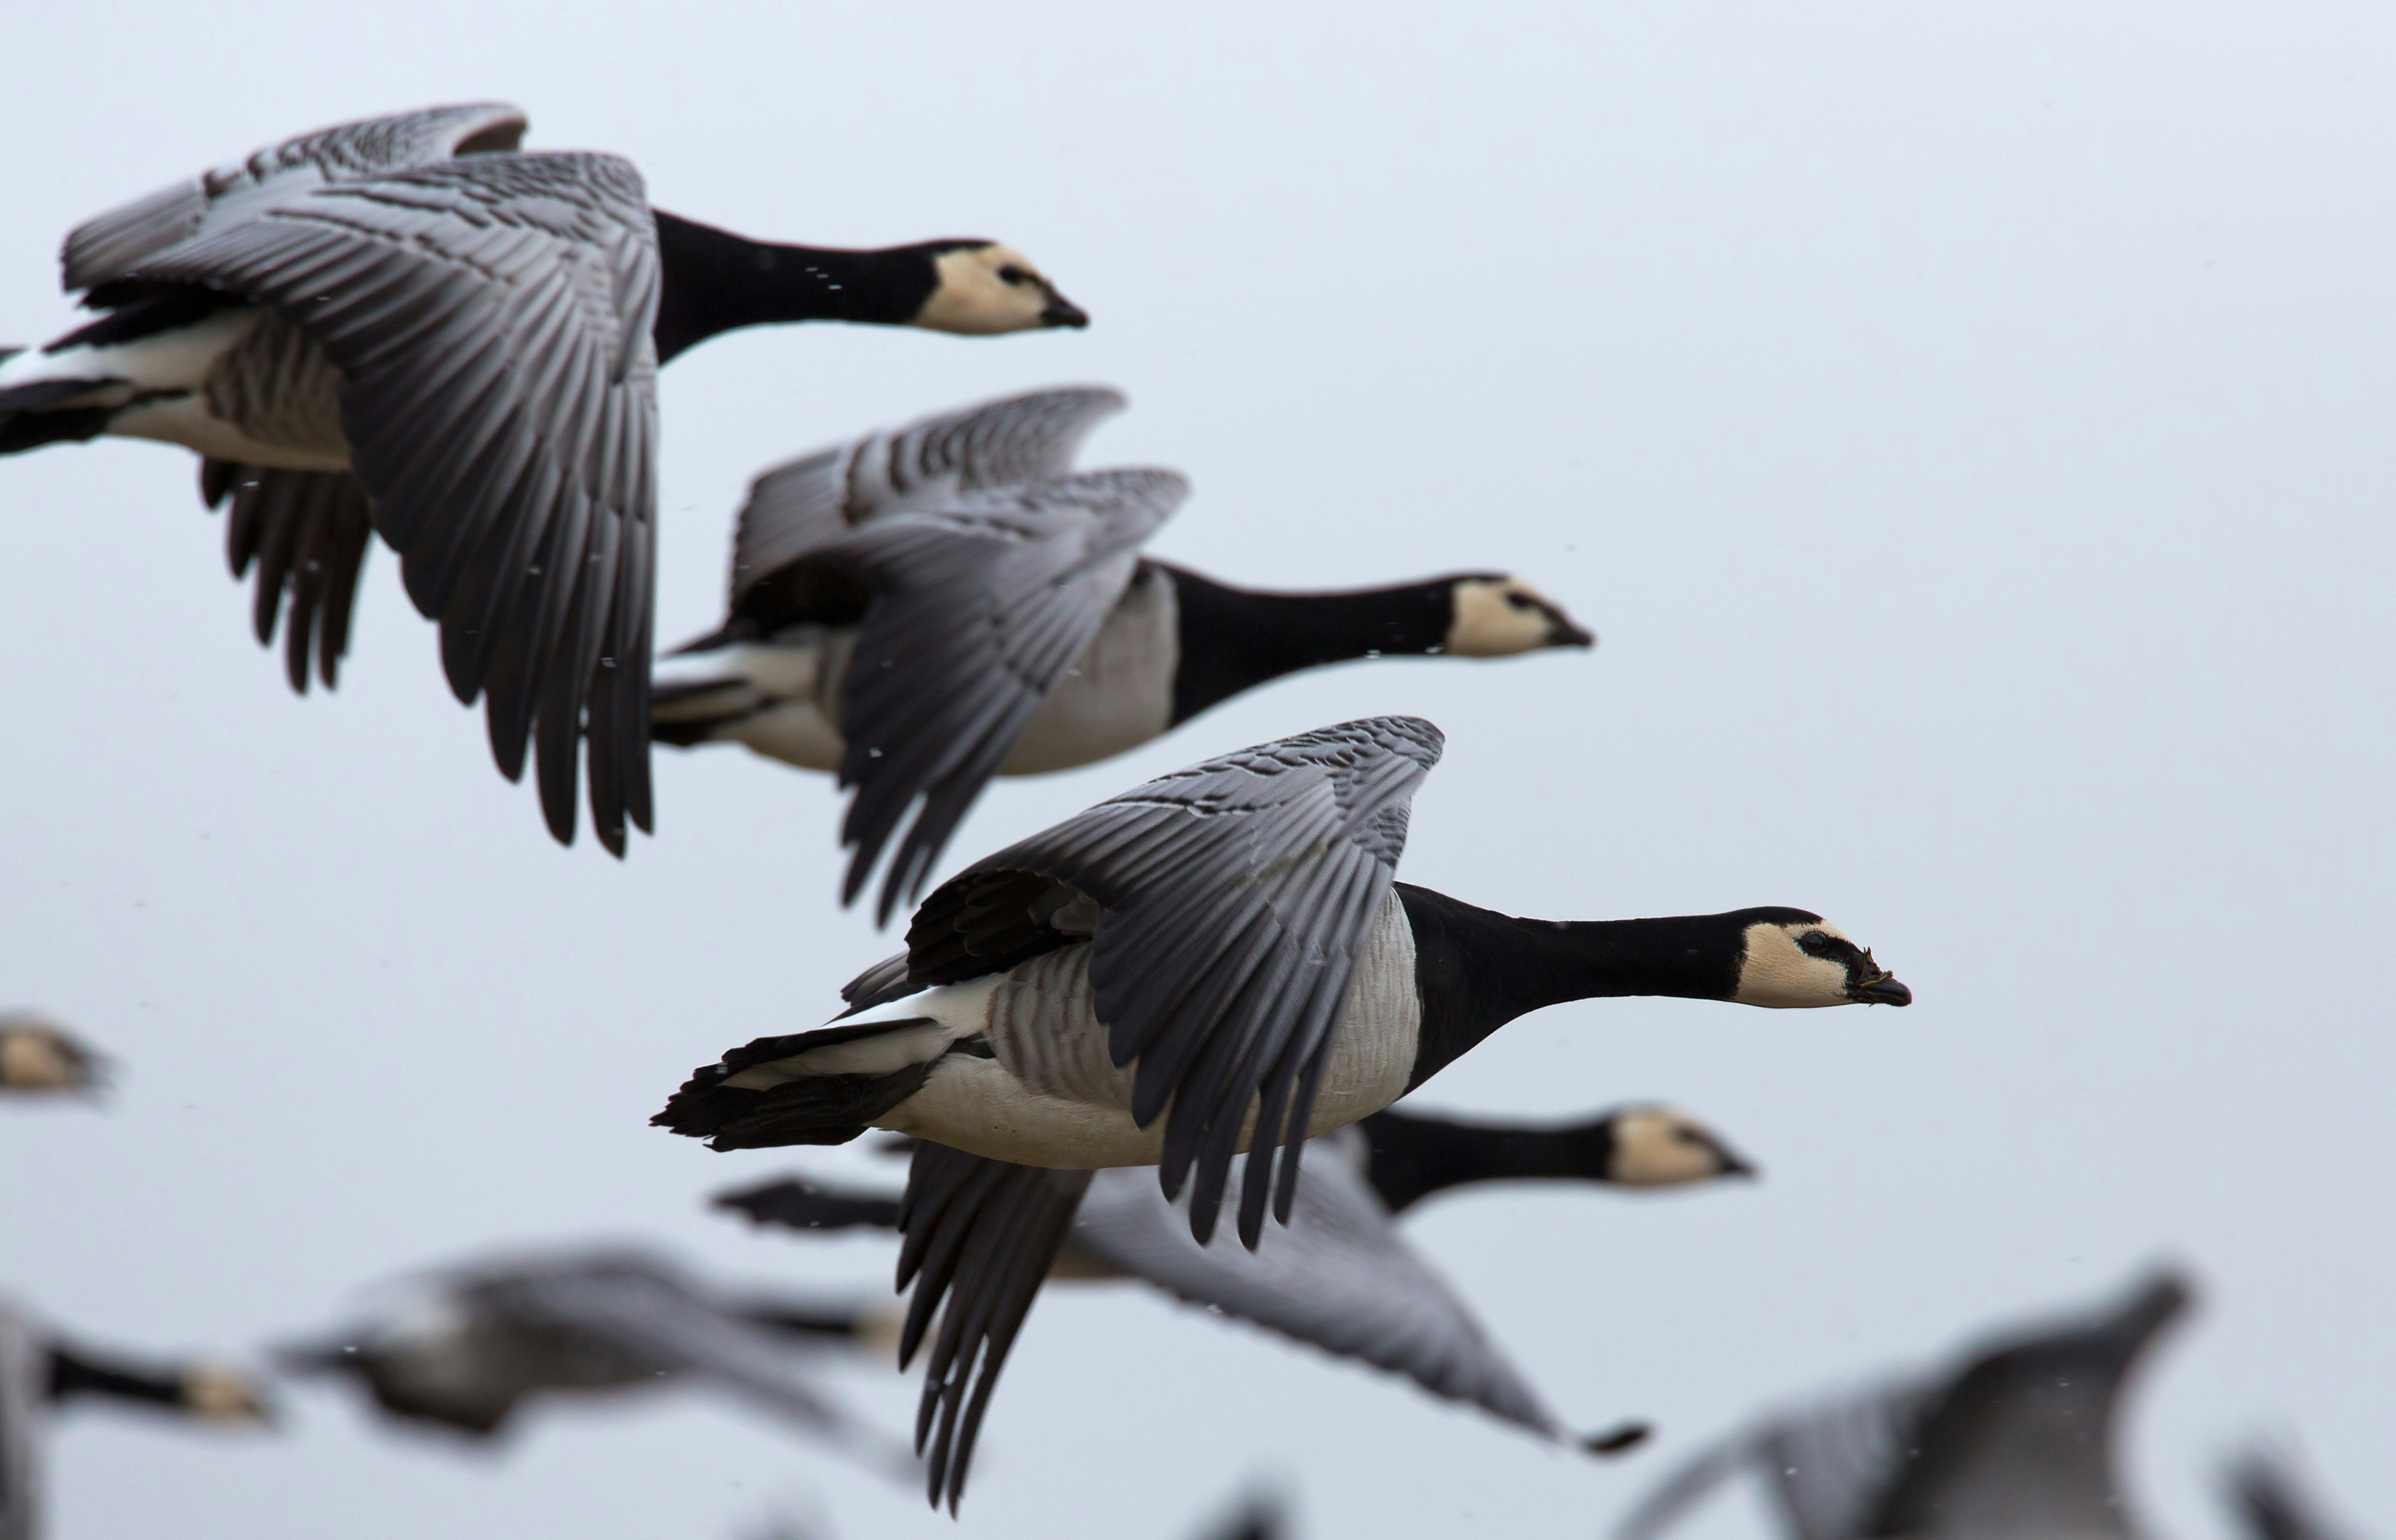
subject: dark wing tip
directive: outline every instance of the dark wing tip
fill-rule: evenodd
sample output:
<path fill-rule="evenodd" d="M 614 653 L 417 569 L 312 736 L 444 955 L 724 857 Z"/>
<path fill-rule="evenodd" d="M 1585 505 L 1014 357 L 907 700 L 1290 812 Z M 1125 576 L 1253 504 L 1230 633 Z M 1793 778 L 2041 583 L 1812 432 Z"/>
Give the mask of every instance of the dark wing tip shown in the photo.
<path fill-rule="evenodd" d="M 1645 1420 L 1631 1419 L 1581 1437 L 1578 1444 L 1585 1453 L 1595 1456 L 1611 1457 L 1626 1454 L 1645 1444 L 1654 1436 L 1654 1426 Z"/>

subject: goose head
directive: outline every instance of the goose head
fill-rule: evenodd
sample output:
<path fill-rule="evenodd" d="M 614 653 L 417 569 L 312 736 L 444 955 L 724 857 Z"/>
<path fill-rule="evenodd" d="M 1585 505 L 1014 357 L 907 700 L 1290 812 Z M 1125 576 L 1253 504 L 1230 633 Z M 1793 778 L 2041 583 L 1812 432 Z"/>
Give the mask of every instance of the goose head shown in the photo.
<path fill-rule="evenodd" d="M 1071 301 L 1020 253 L 1002 244 L 977 241 L 946 244 L 933 254 L 934 288 L 911 323 L 915 326 L 960 335 L 987 336 L 1053 327 L 1082 328 L 1088 325 L 1088 315 Z"/>
<path fill-rule="evenodd" d="M 0 1016 L 0 1090 L 39 1093 L 96 1093 L 102 1078 L 102 1060 L 52 1022 L 31 1012 Z"/>
<path fill-rule="evenodd" d="M 1671 1187 L 1731 1176 L 1755 1176 L 1758 1169 L 1696 1119 L 1671 1107 L 1627 1108 L 1609 1116 L 1610 1146 L 1604 1175 L 1614 1185 L 1639 1188 Z"/>
<path fill-rule="evenodd" d="M 1443 651 L 1452 656 L 1481 657 L 1509 657 L 1548 648 L 1594 646 L 1596 636 L 1579 626 L 1560 607 L 1520 578 L 1501 574 L 1474 574 L 1451 579 L 1451 618 Z"/>
<path fill-rule="evenodd" d="M 1820 916 L 1798 909 L 1750 910 L 1733 999 L 1737 1002 L 1773 1008 L 1811 1008 L 1859 1003 L 1902 1006 L 1911 1003 L 1911 991 L 1888 970 L 1878 965 L 1869 949 L 1858 946 Z"/>
<path fill-rule="evenodd" d="M 229 1425 L 271 1426 L 274 1419 L 273 1407 L 262 1387 L 251 1376 L 226 1366 L 204 1363 L 187 1368 L 180 1375 L 179 1397 L 182 1409 L 200 1420 Z"/>

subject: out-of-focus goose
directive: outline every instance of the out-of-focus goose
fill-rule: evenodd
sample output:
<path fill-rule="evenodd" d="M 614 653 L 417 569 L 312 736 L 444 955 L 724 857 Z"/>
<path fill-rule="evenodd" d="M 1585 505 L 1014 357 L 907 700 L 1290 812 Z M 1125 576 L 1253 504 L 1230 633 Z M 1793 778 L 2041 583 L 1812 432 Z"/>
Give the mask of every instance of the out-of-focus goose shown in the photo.
<path fill-rule="evenodd" d="M 1561 1001 L 1652 993 L 1787 1008 L 1910 1001 L 1905 987 L 1816 913 L 1783 907 L 1669 919 L 1573 923 L 1518 920 L 1394 881 L 1414 790 L 1440 756 L 1442 735 L 1419 718 L 1366 719 L 1246 749 L 1150 782 L 976 864 L 938 888 L 915 913 L 905 950 L 851 981 L 845 1017 L 817 1031 L 758 1040 L 696 1072 L 653 1121 L 724 1148 L 844 1142 L 876 1125 L 922 1137 L 903 1209 L 899 1283 L 916 1280 L 901 1360 L 920 1345 L 941 1296 L 957 1284 L 927 1377 L 923 1427 L 940 1410 L 938 1489 L 976 1359 L 989 1349 L 965 1434 L 1097 1167 L 1154 1165 L 1169 1199 L 1196 1169 L 1188 1220 L 1201 1245 L 1211 1238 L 1238 1152 L 1249 1159 L 1237 1213 L 1243 1242 L 1258 1244 L 1268 1201 L 1288 1221 L 1302 1142 L 1382 1109 L 1514 1017 Z"/>
<path fill-rule="evenodd" d="M 1523 581 L 1498 573 L 1456 574 L 1388 587 L 1332 592 L 1271 592 L 1236 588 L 1138 553 L 1188 494 L 1184 477 L 1159 469 L 1070 473 L 1082 439 L 1125 401 L 1112 389 L 1071 387 L 981 404 L 792 460 L 759 476 L 739 518 L 726 622 L 685 648 L 659 681 L 651 712 L 655 738 L 677 746 L 732 741 L 803 768 L 833 771 L 857 792 L 841 834 L 854 851 L 842 893 L 852 901 L 912 811 L 881 892 L 879 919 L 916 894 L 941 849 L 992 776 L 1039 774 L 1095 762 L 1150 741 L 1230 697 L 1298 670 L 1364 657 L 1420 655 L 1490 657 L 1593 644 L 1593 637 Z"/>
<path fill-rule="evenodd" d="M 363 1382 L 381 1409 L 396 1416 L 484 1438 L 497 1433 L 529 1397 L 582 1392 L 614 1392 L 669 1381 L 709 1384 L 883 1463 L 911 1464 L 889 1441 L 827 1400 L 811 1381 L 818 1348 L 877 1336 L 885 1329 L 881 1312 L 855 1306 L 721 1298 L 654 1257 L 633 1253 L 603 1253 L 479 1265 L 416 1279 L 415 1297 L 372 1324 L 330 1341 L 285 1348 L 281 1360 L 291 1372 L 347 1374 Z"/>
<path fill-rule="evenodd" d="M 229 1425 L 262 1425 L 272 1420 L 270 1405 L 259 1386 L 239 1372 L 217 1364 L 193 1362 L 168 1368 L 132 1363 L 64 1341 L 21 1308 L 0 1299 L 0 1540 L 33 1540 L 41 1533 L 43 1432 L 50 1408 L 85 1399 L 148 1406 L 201 1422 Z"/>
<path fill-rule="evenodd" d="M 2115 1459 L 2123 1392 L 2129 1376 L 2159 1333 L 2189 1306 L 2190 1288 L 2178 1275 L 2162 1272 L 2096 1311 L 2036 1331 L 2010 1334 L 1977 1348 L 1946 1372 L 1903 1379 L 1797 1413 L 1767 1417 L 1694 1459 L 1639 1505 L 1616 1531 L 1622 1540 L 1657 1535 L 1723 1480 L 1750 1468 L 1769 1479 L 1786 1533 L 1797 1540 L 1860 1540 L 1886 1536 L 1951 1536 L 1980 1540 L 2135 1540 L 2141 1535 Z"/>
<path fill-rule="evenodd" d="M 93 1094 L 101 1089 L 106 1067 L 104 1058 L 76 1040 L 65 1028 L 36 1012 L 0 1012 L 0 1092 L 33 1095 Z"/>
<path fill-rule="evenodd" d="M 2224 1485 L 2232 1506 L 2252 1540 L 2348 1540 L 2350 1531 L 2324 1518 L 2310 1496 L 2303 1491 L 2286 1456 L 2257 1447 L 2236 1457 L 2226 1468 Z"/>
<path fill-rule="evenodd" d="M 397 550 L 410 599 L 440 626 L 443 666 L 461 702 L 487 696 L 491 747 L 512 780 L 535 747 L 544 816 L 561 842 L 574 837 L 577 739 L 588 737 L 593 821 L 603 843 L 621 854 L 625 821 L 650 823 L 646 737 L 656 500 L 655 366 L 710 336 L 751 324 L 819 319 L 907 325 L 975 335 L 1086 323 L 1020 255 L 987 240 L 952 240 L 872 252 L 769 246 L 652 210 L 633 166 L 606 153 L 521 152 L 526 115 L 505 103 L 476 103 L 362 120 L 299 137 L 100 216 L 69 234 L 62 256 L 64 284 L 97 317 L 40 349 L 0 356 L 0 454 L 112 434 L 181 444 L 202 454 L 201 493 L 211 506 L 232 499 L 228 551 L 237 576 L 258 565 L 257 631 L 268 643 L 288 597 L 290 680 L 304 691 L 312 646 L 326 684 L 333 684 L 370 529 Z"/>
<path fill-rule="evenodd" d="M 1642 1188 L 1671 1186 L 1752 1171 L 1696 1121 L 1664 1109 L 1636 1107 L 1565 1130 L 1456 1123 L 1385 1111 L 1322 1139 L 1300 1171 L 1286 1235 L 1252 1254 L 1221 1235 L 1201 1247 L 1144 1168 L 1113 1168 L 1094 1173 L 1049 1274 L 1055 1280 L 1141 1279 L 1192 1305 L 1250 1321 L 1305 1343 L 1405 1375 L 1432 1394 L 1474 1404 L 1503 1419 L 1552 1439 L 1565 1430 L 1442 1276 L 1397 1233 L 1391 1212 L 1438 1188 L 1518 1176 L 1571 1175 Z M 715 1201 L 761 1222 L 817 1231 L 859 1226 L 897 1229 L 900 1201 L 785 1179 L 719 1196 Z M 1384 1160 L 1381 1138 L 1393 1128 L 1406 1154 L 1395 1166 Z M 1528 1154 L 1509 1148 L 1514 1139 L 1547 1140 L 1568 1140 Z M 1618 1427 L 1602 1436 L 1607 1450 L 1625 1446 Z"/>

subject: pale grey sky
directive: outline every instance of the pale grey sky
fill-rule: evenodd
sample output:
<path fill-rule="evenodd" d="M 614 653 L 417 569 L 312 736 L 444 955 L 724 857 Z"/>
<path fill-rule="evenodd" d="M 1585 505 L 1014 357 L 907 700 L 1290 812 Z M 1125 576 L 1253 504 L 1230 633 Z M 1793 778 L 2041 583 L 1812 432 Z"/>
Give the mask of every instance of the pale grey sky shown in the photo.
<path fill-rule="evenodd" d="M 2166 1534 L 2216 1536 L 2216 1454 L 2256 1428 L 2294 1440 L 2344 1507 L 2396 1533 L 2389 1008 L 2390 499 L 2396 497 L 2396 23 L 2381 7 L 2294 4 L 853 6 L 62 6 L 0 0 L 13 133 L 0 339 L 36 342 L 66 323 L 52 253 L 76 219 L 290 132 L 376 111 L 490 96 L 528 108 L 534 144 L 627 153 L 662 207 L 757 234 L 837 245 L 987 233 L 1020 245 L 1096 317 L 1090 332 L 987 341 L 822 328 L 722 339 L 665 377 L 663 639 L 714 622 L 731 509 L 757 468 L 842 435 L 1013 389 L 1097 379 L 1134 397 L 1090 458 L 1180 467 L 1198 490 L 1153 549 L 1234 581 L 1329 586 L 1492 565 L 1521 571 L 1604 634 L 1595 656 L 1355 667 L 1262 690 L 1125 761 L 993 790 L 952 848 L 961 862 L 1157 772 L 1235 745 L 1375 710 L 1432 717 L 1450 750 L 1418 800 L 1405 877 L 1515 912 L 1588 918 L 1797 903 L 1831 915 L 1917 989 L 1913 1010 L 1784 1015 L 1680 1002 L 1579 1003 L 1517 1024 L 1422 1093 L 1429 1106 L 1545 1116 L 1662 1095 L 1704 1114 L 1767 1168 L 1760 1188 L 1647 1199 L 1537 1190 L 1443 1201 L 1409 1226 L 1571 1417 L 1654 1416 L 1658 1445 L 1613 1467 L 1575 1462 L 1385 1379 L 1128 1292 L 1052 1292 L 1035 1312 L 991 1416 L 964 1532 L 1174 1537 L 1255 1472 L 1294 1484 L 1311 1536 L 1592 1535 L 1680 1453 L 1759 1403 L 1936 1352 L 1968 1326 L 2110 1289 L 2141 1260 L 2185 1258 L 2208 1301 L 2146 1388 L 2134 1440 L 2139 1484 Z M 113 1106 L 0 1114 L 0 1281 L 95 1339 L 231 1349 L 338 1316 L 359 1283 L 494 1242 L 644 1236 L 741 1279 L 886 1284 L 886 1246 L 783 1242 L 704 1213 L 709 1191 L 789 1168 L 867 1171 L 864 1156 L 712 1155 L 644 1125 L 687 1069 L 759 1032 L 811 1027 L 888 940 L 832 908 L 832 787 L 732 750 L 659 757 L 659 834 L 622 863 L 549 843 L 529 790 L 503 784 L 379 551 L 340 694 L 297 702 L 256 647 L 185 452 L 115 443 L 0 463 L 0 626 L 13 641 L 0 815 L 0 995 L 72 1019 L 126 1066 Z M 948 1535 L 950 1520 L 760 1424 L 699 1401 L 544 1416 L 497 1460 L 385 1434 L 341 1398 L 305 1393 L 283 1438 L 230 1443 L 87 1414 L 57 1440 L 60 1536 L 713 1536 L 809 1492 L 847 1536 Z M 859 1372 L 862 1404 L 904 1427 L 912 1387 Z M 1695 1533 L 1760 1533 L 1754 1510 L 1725 1504 Z"/>

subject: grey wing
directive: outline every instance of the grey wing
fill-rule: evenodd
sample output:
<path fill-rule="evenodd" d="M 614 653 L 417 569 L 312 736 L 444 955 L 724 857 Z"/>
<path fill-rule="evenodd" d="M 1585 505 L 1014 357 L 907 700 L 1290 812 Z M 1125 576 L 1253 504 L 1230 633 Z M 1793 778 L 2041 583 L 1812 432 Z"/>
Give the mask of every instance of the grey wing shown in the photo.
<path fill-rule="evenodd" d="M 785 599 L 778 580 L 791 564 L 880 514 L 937 505 L 962 492 L 1065 476 L 1083 440 L 1098 423 L 1127 405 L 1123 393 L 1106 387 L 1073 387 L 1037 392 L 942 414 L 805 456 L 765 471 L 754 480 L 738 519 L 730 579 L 728 627 L 743 623 L 761 635 L 779 629 Z"/>
<path fill-rule="evenodd" d="M 1905 1466 L 1911 1434 L 1937 1387 L 1910 1381 L 1859 1391 L 1741 1428 L 1692 1458 L 1643 1499 L 1616 1528 L 1617 1540 L 1646 1540 L 1675 1521 L 1695 1503 L 1740 1471 L 1751 1470 L 1767 1480 L 1791 1540 L 1858 1540 L 1870 1531 L 1876 1511 Z"/>
<path fill-rule="evenodd" d="M 901 1291 L 914 1285 L 898 1350 L 902 1369 L 913 1359 L 938 1312 L 939 1331 L 927 1361 L 914 1438 L 919 1454 L 929 1440 L 928 1493 L 936 1507 L 945 1494 L 952 1514 L 961 1497 L 981 1422 L 1005 1359 L 1065 1240 L 1091 1173 L 1031 1167 L 978 1157 L 928 1142 L 915 1145 L 898 1221 L 904 1236 L 896 1279 Z"/>
<path fill-rule="evenodd" d="M 286 673 L 293 690 L 303 695 L 308 691 L 312 658 L 326 689 L 337 686 L 339 664 L 347 652 L 352 615 L 372 533 L 371 513 L 365 487 L 349 472 L 259 468 L 207 458 L 202 467 L 202 498 L 211 509 L 230 501 L 227 529 L 227 561 L 236 579 L 258 569 L 253 625 L 260 645 L 272 645 L 287 600 Z"/>
<path fill-rule="evenodd" d="M 410 598 L 441 625 L 444 669 L 462 702 L 487 695 L 491 744 L 501 770 L 515 779 L 536 732 L 542 810 L 561 842 L 574 836 L 577 745 L 588 738 L 593 826 L 609 850 L 622 853 L 625 820 L 650 827 L 647 725 L 655 511 L 654 317 L 659 276 L 655 229 L 636 171 L 612 156 L 486 153 L 377 179 L 310 187 L 147 260 L 126 276 L 223 288 L 275 309 L 319 344 L 342 376 L 341 421 L 377 530 L 398 552 Z"/>
<path fill-rule="evenodd" d="M 846 1007 L 834 1021 L 920 992 L 925 986 L 912 981 L 909 976 L 908 955 L 902 951 L 873 964 L 844 987 L 841 992 Z"/>
<path fill-rule="evenodd" d="M 230 166 L 180 182 L 87 221 L 70 232 L 60 253 L 63 288 L 81 290 L 123 275 L 128 269 L 227 219 L 236 218 L 263 192 L 377 177 L 444 161 L 459 154 L 516 149 L 528 124 L 523 111 L 507 103 L 486 102 L 433 108 L 335 126 L 285 140 Z"/>
<path fill-rule="evenodd" d="M 718 1308 L 670 1271 L 634 1259 L 530 1269 L 485 1279 L 474 1287 L 483 1303 L 524 1322 L 597 1337 L 641 1362 L 713 1381 L 781 1415 L 826 1434 L 856 1436 L 868 1432 L 856 1420 L 815 1392 L 800 1371 L 799 1357 L 786 1337 Z"/>
<path fill-rule="evenodd" d="M 36 1540 L 41 1523 L 41 1424 L 46 1409 L 50 1354 L 47 1342 L 33 1322 L 5 1300 L 0 1300 L 0 1540 Z"/>
<path fill-rule="evenodd" d="M 982 976 L 1081 937 L 1058 923 L 1088 900 L 1098 908 L 1089 976 L 1115 1064 L 1137 1063 L 1132 1113 L 1143 1128 L 1169 1109 L 1159 1182 L 1171 1198 L 1196 1165 L 1190 1224 L 1201 1243 L 1210 1239 L 1252 1103 L 1258 1108 L 1239 1215 L 1241 1238 L 1253 1249 L 1260 1235 L 1273 1149 L 1288 1144 L 1271 1198 L 1286 1221 L 1316 1089 L 1358 953 L 1403 853 L 1411 796 L 1443 750 L 1439 729 L 1418 718 L 1381 717 L 1352 722 L 1237 751 L 1145 784 L 971 866 L 925 900 L 908 934 L 912 977 L 933 985 Z"/>
<path fill-rule="evenodd" d="M 857 790 L 842 828 L 842 843 L 854 849 L 843 886 L 843 902 L 854 901 L 903 822 L 907 827 L 884 879 L 876 918 L 885 923 L 901 896 L 912 896 L 989 779 L 998 772 L 1047 693 L 1088 647 L 1134 576 L 1138 549 L 1186 497 L 1187 482 L 1169 471 L 1121 470 L 965 495 L 937 511 L 893 515 L 853 532 L 810 559 L 850 575 L 872 591 L 842 689 L 840 785 Z"/>
<path fill-rule="evenodd" d="M 1552 1438 L 1559 1430 L 1551 1414 L 1444 1279 L 1397 1234 L 1384 1207 L 1353 1165 L 1334 1151 L 1315 1150 L 1298 1182 L 1286 1230 L 1253 1253 L 1220 1236 L 1203 1247 L 1144 1169 L 1120 1168 L 1097 1172 L 1072 1229 L 1073 1243 L 1192 1304 L 1237 1316 L 1307 1344 L 1407 1376 L 1435 1396 L 1472 1403 L 1506 1421 Z"/>

